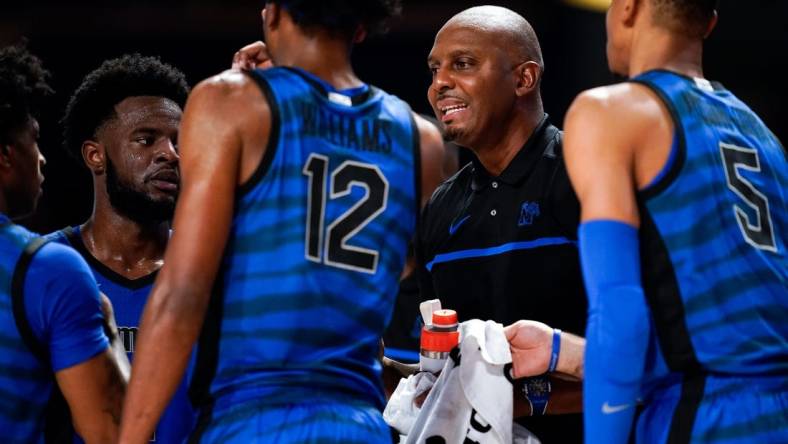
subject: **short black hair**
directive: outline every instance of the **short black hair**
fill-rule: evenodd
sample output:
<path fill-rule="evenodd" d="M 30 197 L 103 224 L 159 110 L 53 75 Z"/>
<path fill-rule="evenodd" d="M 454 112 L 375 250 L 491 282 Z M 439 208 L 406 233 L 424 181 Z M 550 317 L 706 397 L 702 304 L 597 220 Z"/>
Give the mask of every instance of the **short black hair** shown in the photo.
<path fill-rule="evenodd" d="M 62 120 L 64 145 L 67 151 L 78 160 L 82 160 L 81 147 L 85 141 L 94 138 L 98 129 L 115 115 L 114 106 L 129 97 L 142 96 L 155 96 L 170 99 L 183 108 L 189 92 L 189 88 L 184 75 L 181 71 L 155 57 L 130 54 L 103 62 L 101 66 L 87 75 L 71 97 Z"/>
<path fill-rule="evenodd" d="M 359 26 L 363 27 L 369 35 L 376 35 L 385 33 L 388 29 L 388 19 L 401 14 L 401 2 L 396 0 L 268 0 L 266 3 L 272 3 L 280 5 L 288 11 L 296 24 L 305 29 L 318 27 L 347 38 L 352 38 Z"/>
<path fill-rule="evenodd" d="M 670 29 L 682 32 L 694 37 L 702 37 L 706 31 L 709 24 L 718 6 L 718 0 L 651 0 L 655 10 L 654 17 L 657 23 Z"/>
<path fill-rule="evenodd" d="M 32 117 L 37 113 L 43 103 L 43 99 L 54 92 L 48 83 L 51 74 L 44 69 L 39 58 L 29 52 L 26 47 L 26 41 L 16 45 L 0 49 L 0 144 L 8 144 L 12 142 L 13 133 L 21 128 Z"/>

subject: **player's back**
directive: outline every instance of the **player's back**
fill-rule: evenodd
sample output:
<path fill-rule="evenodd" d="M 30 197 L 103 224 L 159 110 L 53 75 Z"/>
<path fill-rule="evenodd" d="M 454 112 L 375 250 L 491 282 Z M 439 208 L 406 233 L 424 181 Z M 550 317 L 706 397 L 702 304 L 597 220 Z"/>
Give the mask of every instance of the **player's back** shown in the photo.
<path fill-rule="evenodd" d="M 788 371 L 788 261 L 786 255 L 788 168 L 785 151 L 772 133 L 747 106 L 718 84 L 665 71 L 650 71 L 633 80 L 647 85 L 661 97 L 672 115 L 676 133 L 668 164 L 652 185 L 641 193 L 641 240 L 644 287 L 653 313 L 662 354 L 670 369 L 728 375 L 785 375 Z"/>
<path fill-rule="evenodd" d="M 654 333 L 649 346 L 642 392 L 645 406 L 639 417 L 635 440 L 645 443 L 684 442 L 781 442 L 788 438 L 788 416 L 784 413 L 788 400 L 788 265 L 785 236 L 788 231 L 788 215 L 785 192 L 788 187 L 788 166 L 782 146 L 751 109 L 718 84 L 661 70 L 647 72 L 633 79 L 655 91 L 671 114 L 675 129 L 674 140 L 668 162 L 652 183 L 639 193 L 641 267 L 643 288 L 651 311 Z"/>
<path fill-rule="evenodd" d="M 409 108 L 400 100 L 368 85 L 340 92 L 306 71 L 281 67 L 252 73 L 270 104 L 272 120 L 270 139 L 264 157 L 252 178 L 237 191 L 232 228 L 200 342 L 192 389 L 208 387 L 216 410 L 248 401 L 276 404 L 295 404 L 340 399 L 382 407 L 383 399 L 378 363 L 379 339 L 391 314 L 408 242 L 414 232 L 418 204 L 417 173 L 418 134 Z"/>
<path fill-rule="evenodd" d="M 52 371 L 36 356 L 28 346 L 30 339 L 25 339 L 18 327 L 20 320 L 16 316 L 26 316 L 19 281 L 14 282 L 14 276 L 27 243 L 37 237 L 23 228 L 13 224 L 4 216 L 0 214 L 0 429 L 5 440 L 12 443 L 43 442 L 44 414 L 54 382 Z"/>

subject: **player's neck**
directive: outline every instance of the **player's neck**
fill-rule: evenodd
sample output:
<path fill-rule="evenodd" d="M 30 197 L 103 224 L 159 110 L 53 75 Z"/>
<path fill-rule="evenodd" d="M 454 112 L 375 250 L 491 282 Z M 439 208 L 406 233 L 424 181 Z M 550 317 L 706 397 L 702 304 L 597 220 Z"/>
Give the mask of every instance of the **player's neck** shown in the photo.
<path fill-rule="evenodd" d="M 652 27 L 637 36 L 633 45 L 629 66 L 629 76 L 634 77 L 644 72 L 657 69 L 664 69 L 692 77 L 703 77 L 702 62 L 702 54 L 703 44 L 702 40 L 678 35 L 656 27 Z"/>
<path fill-rule="evenodd" d="M 353 71 L 350 59 L 350 48 L 347 42 L 340 39 L 332 39 L 321 37 L 320 35 L 310 36 L 299 34 L 287 46 L 293 50 L 282 51 L 287 55 L 276 61 L 278 65 L 297 67 L 315 75 L 338 90 L 353 88 L 363 84 Z"/>
<path fill-rule="evenodd" d="M 505 122 L 497 131 L 487 131 L 488 137 L 478 141 L 471 149 L 487 172 L 494 176 L 500 175 L 507 167 L 532 135 L 544 115 L 544 111 L 541 102 L 517 110 L 509 121 Z"/>
<path fill-rule="evenodd" d="M 122 275 L 132 279 L 144 276 L 160 268 L 169 236 L 169 222 L 153 222 L 146 225 L 130 219 L 114 210 L 108 203 L 101 205 L 96 202 L 92 216 L 81 228 L 81 236 L 86 248 L 97 259 L 105 265 Z"/>

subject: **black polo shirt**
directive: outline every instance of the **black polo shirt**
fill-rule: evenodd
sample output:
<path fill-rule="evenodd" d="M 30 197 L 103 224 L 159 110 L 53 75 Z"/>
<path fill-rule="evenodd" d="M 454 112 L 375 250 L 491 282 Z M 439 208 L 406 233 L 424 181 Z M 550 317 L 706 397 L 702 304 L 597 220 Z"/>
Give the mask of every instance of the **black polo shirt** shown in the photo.
<path fill-rule="evenodd" d="M 562 133 L 548 122 L 546 115 L 525 144 L 502 173 L 496 177 L 491 176 L 477 160 L 467 165 L 437 189 L 424 211 L 417 239 L 421 300 L 440 298 L 443 307 L 457 310 L 460 319 L 491 319 L 506 325 L 521 319 L 531 319 L 584 336 L 587 304 L 582 281 L 577 245 L 577 230 L 579 222 L 579 204 L 568 179 L 562 157 Z M 528 419 L 525 424 L 545 442 L 582 442 L 580 414 Z"/>

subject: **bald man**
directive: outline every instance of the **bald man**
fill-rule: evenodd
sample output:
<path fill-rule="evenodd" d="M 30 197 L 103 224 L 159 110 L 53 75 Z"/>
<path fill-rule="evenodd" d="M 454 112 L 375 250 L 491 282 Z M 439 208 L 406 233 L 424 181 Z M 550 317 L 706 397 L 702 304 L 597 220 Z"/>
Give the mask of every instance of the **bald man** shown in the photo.
<path fill-rule="evenodd" d="M 510 324 L 520 319 L 532 319 L 565 331 L 549 330 L 556 346 L 543 352 L 558 357 L 558 349 L 563 342 L 581 340 L 565 332 L 582 333 L 585 327 L 586 302 L 581 278 L 576 235 L 579 222 L 579 204 L 571 188 L 562 159 L 562 135 L 545 114 L 540 93 L 544 64 L 538 39 L 531 25 L 521 16 L 506 8 L 487 6 L 468 9 L 451 18 L 438 33 L 428 59 L 432 82 L 428 90 L 428 99 L 448 139 L 473 151 L 475 159 L 437 189 L 425 210 L 417 241 L 422 299 L 440 298 L 444 306 L 457 310 L 461 320 L 480 318 Z M 547 360 L 544 366 L 529 372 L 536 377 L 515 381 L 515 417 L 578 412 L 581 404 L 580 385 L 546 375 L 557 368 Z M 574 414 L 557 417 L 525 418 L 522 423 L 546 442 L 582 442 L 581 415 Z"/>

